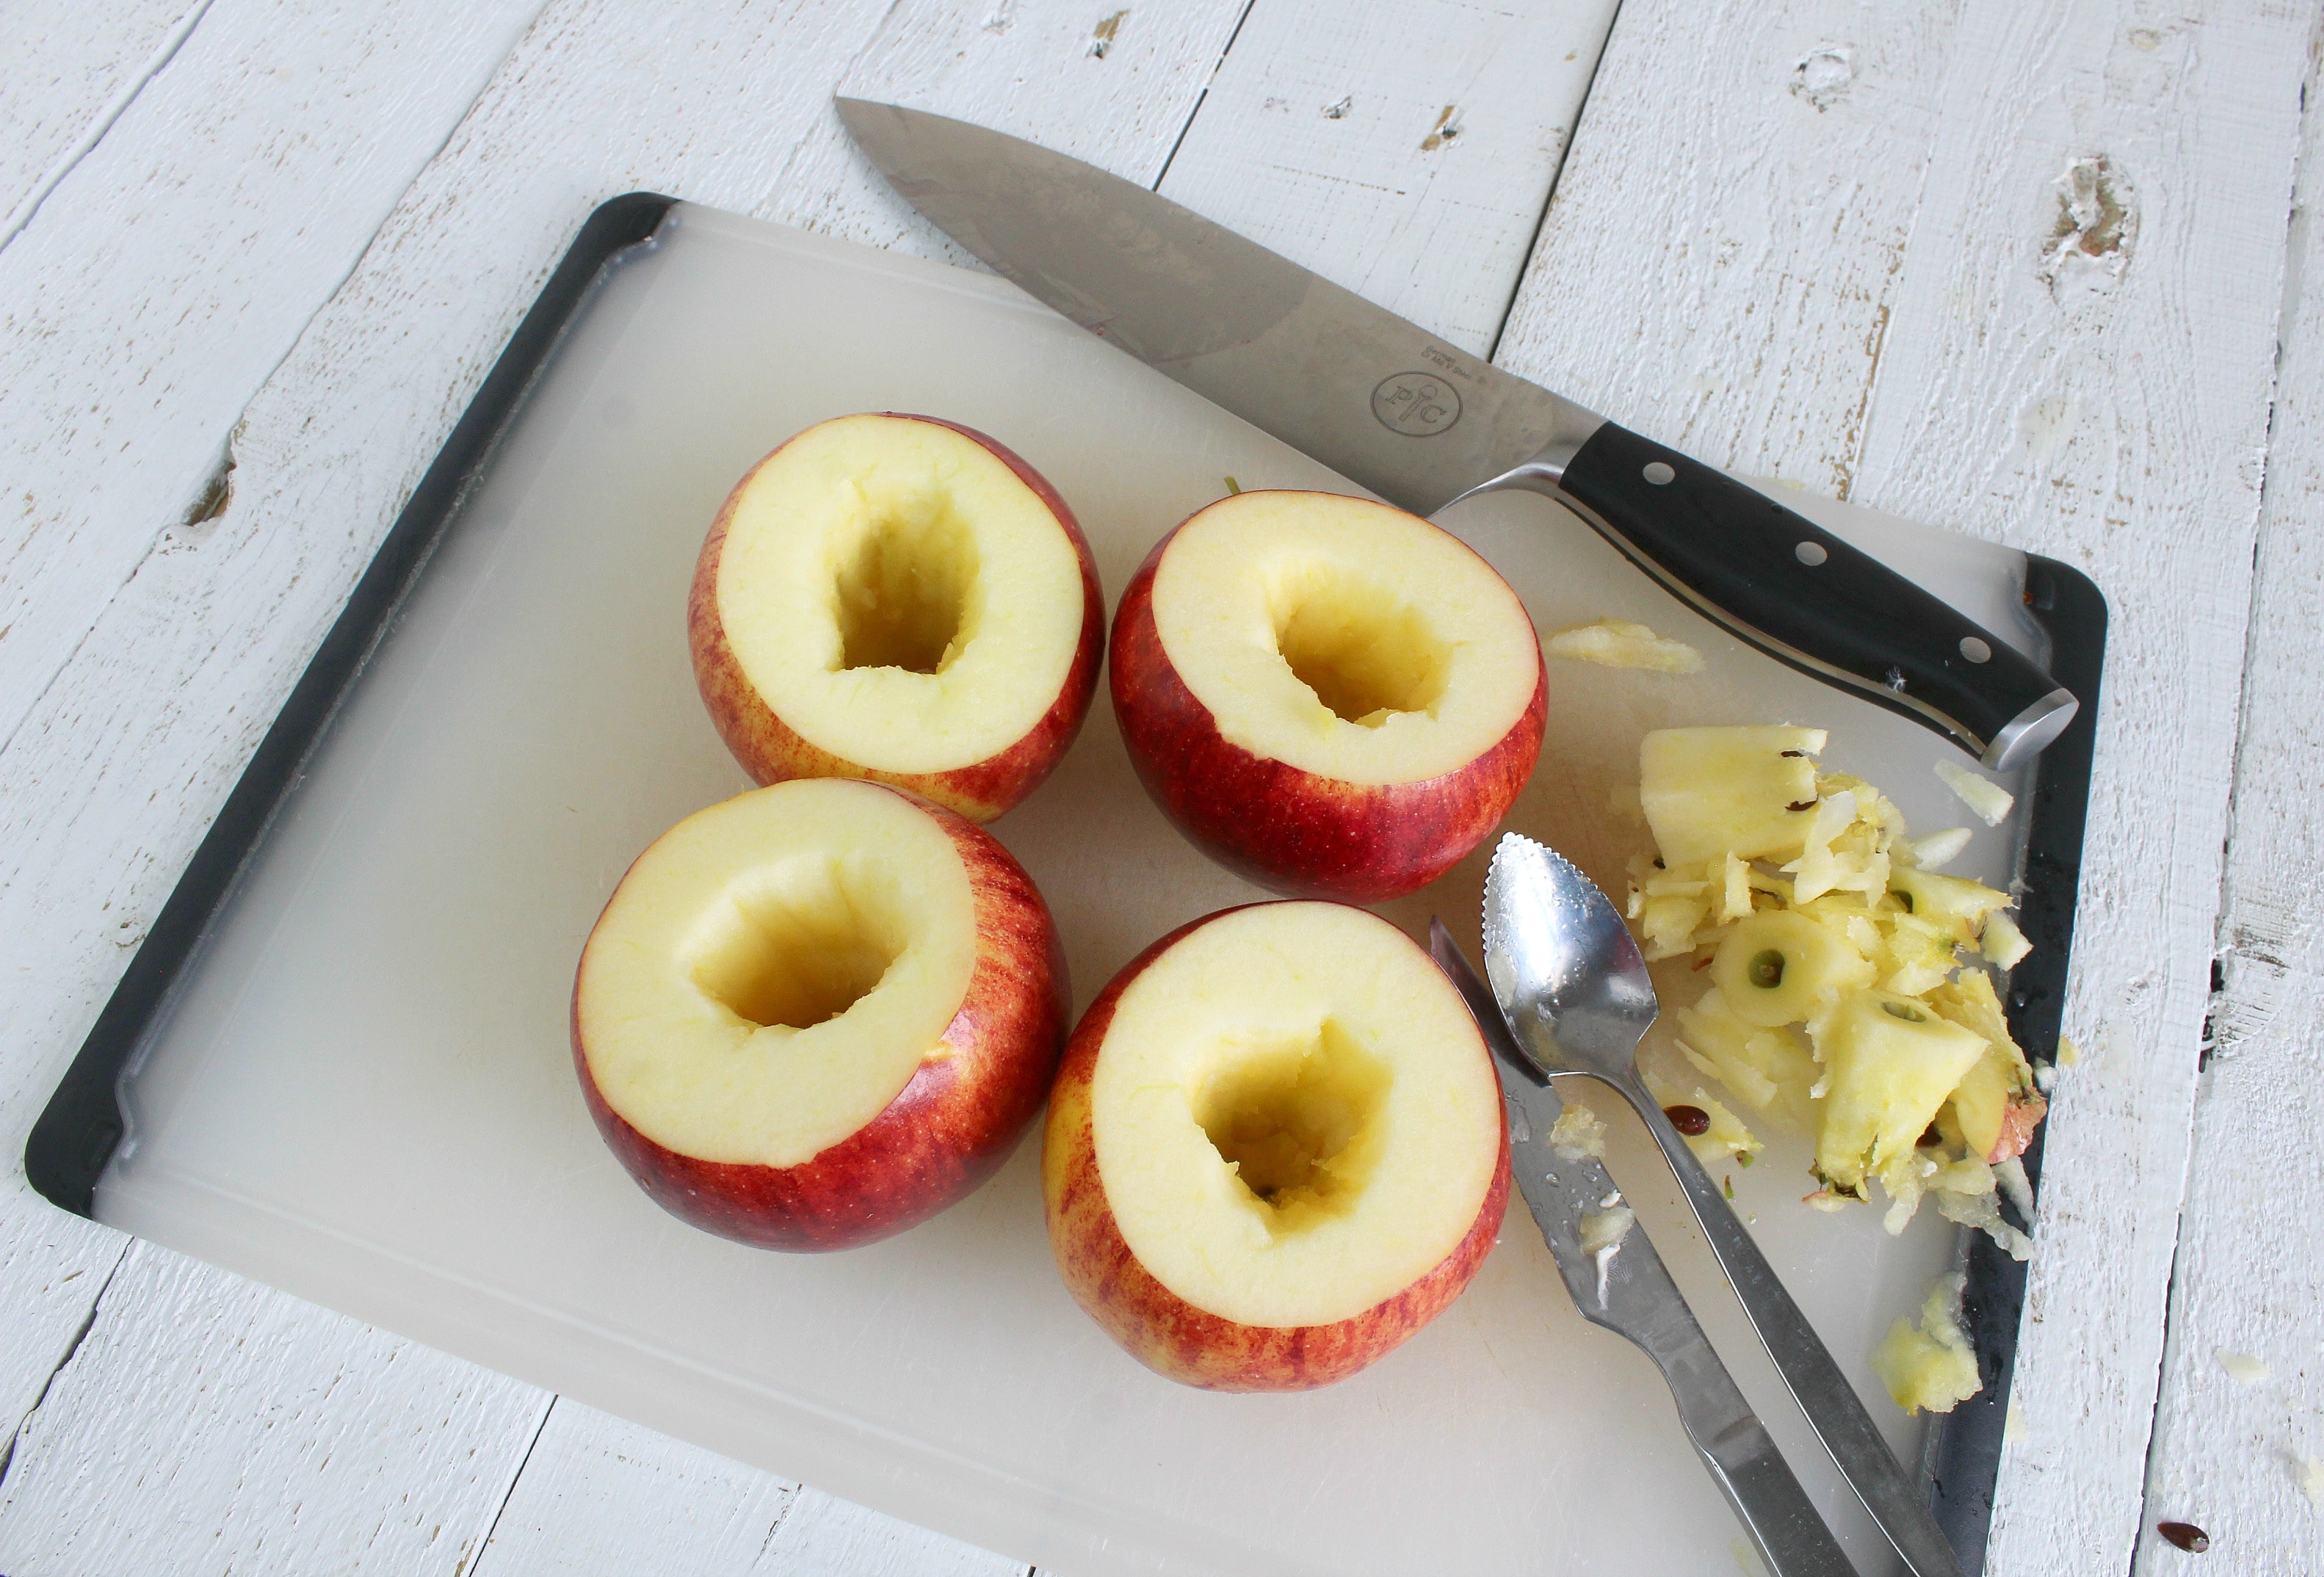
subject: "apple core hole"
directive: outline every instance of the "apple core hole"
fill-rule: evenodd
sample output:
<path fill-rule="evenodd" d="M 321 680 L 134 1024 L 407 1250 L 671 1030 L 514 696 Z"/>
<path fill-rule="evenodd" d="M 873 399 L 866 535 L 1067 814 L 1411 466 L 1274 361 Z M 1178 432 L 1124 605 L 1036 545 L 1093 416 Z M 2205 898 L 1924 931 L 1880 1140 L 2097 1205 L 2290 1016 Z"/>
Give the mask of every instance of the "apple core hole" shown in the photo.
<path fill-rule="evenodd" d="M 686 951 L 691 977 L 704 994 L 752 1025 L 805 1030 L 841 1017 L 876 988 L 908 945 L 899 892 L 877 873 L 854 862 L 800 862 L 752 874 L 729 888 L 698 927 Z"/>
<path fill-rule="evenodd" d="M 1340 1214 L 1358 1197 L 1377 1160 L 1382 1137 L 1378 1119 L 1393 1077 L 1387 1064 L 1334 1021 L 1326 1019 L 1310 1036 L 1222 1045 L 1194 1091 L 1194 1115 L 1222 1161 L 1234 1169 L 1238 1182 L 1264 1213 L 1267 1226 L 1277 1235 L 1298 1230 L 1321 1216 Z"/>
<path fill-rule="evenodd" d="M 1428 712 L 1442 698 L 1448 681 L 1453 650 L 1419 611 L 1388 587 L 1333 565 L 1313 565 L 1279 577 L 1271 588 L 1270 611 L 1278 650 L 1296 678 L 1340 720 L 1360 726 L 1377 728 L 1397 714 Z"/>
<path fill-rule="evenodd" d="M 877 511 L 868 505 L 835 558 L 834 599 L 841 647 L 840 669 L 892 668 L 924 675 L 938 674 L 955 660 L 973 635 L 971 604 L 978 579 L 979 560 L 973 538 L 946 497 L 932 493 L 893 501 Z"/>

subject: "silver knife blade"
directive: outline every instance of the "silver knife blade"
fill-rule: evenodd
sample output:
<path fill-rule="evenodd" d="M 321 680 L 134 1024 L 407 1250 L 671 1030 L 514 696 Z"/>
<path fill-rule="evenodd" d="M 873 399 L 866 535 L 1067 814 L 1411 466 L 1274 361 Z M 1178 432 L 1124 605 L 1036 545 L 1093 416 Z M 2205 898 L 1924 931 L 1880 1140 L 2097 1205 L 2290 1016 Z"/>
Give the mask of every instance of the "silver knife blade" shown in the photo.
<path fill-rule="evenodd" d="M 1481 360 L 1148 189 L 1016 137 L 925 112 L 842 97 L 837 112 L 860 146 L 899 192 L 970 252 L 1044 303 L 1238 415 L 1263 410 L 1266 430 L 1402 508 L 1427 516 L 1482 482 L 1516 469 L 1563 436 L 1578 444 L 1600 420 L 1577 405 Z M 1370 390 L 1373 420 L 1350 420 L 1349 389 Z"/>
<path fill-rule="evenodd" d="M 1585 1155 L 1559 1156 L 1549 1136 L 1564 1105 L 1537 1064 L 1519 1047 L 1495 999 L 1440 920 L 1431 920 L 1431 954 L 1461 993 L 1491 1050 L 1508 1107 L 1514 1178 L 1580 1313 L 1590 1322 L 1623 1336 L 1646 1354 L 1665 1375 L 1687 1435 L 1775 1577 L 1853 1577 L 1853 1569 L 1707 1338 L 1642 1226 L 1633 1222 L 1614 1245 L 1592 1251 L 1584 1241 L 1592 1217 L 1622 1206 L 1618 1191 L 1600 1162 Z"/>
<path fill-rule="evenodd" d="M 1016 137 L 918 110 L 840 97 L 836 109 L 857 143 L 899 192 L 963 245 L 1048 307 L 1390 502 L 1425 517 L 1469 493 L 1515 489 L 1554 497 L 1684 603 L 1776 659 L 1935 730 L 1996 770 L 2030 760 L 2073 722 L 2080 703 L 2032 659 L 1886 566 L 1735 479 L 1501 370 L 1143 187 Z"/>

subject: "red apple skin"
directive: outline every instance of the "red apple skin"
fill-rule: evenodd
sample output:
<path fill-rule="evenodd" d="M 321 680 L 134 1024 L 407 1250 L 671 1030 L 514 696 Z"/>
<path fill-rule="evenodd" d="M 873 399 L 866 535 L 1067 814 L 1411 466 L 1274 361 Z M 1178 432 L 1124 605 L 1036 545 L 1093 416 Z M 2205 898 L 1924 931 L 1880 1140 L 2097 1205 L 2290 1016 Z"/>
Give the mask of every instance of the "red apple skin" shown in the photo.
<path fill-rule="evenodd" d="M 1985 1158 L 1989 1165 L 2020 1157 L 2028 1147 L 2047 1110 L 2046 1098 L 2035 1091 L 2028 1089 L 2012 1096 L 2004 1106 L 1997 1139 L 1993 1149 Z"/>
<path fill-rule="evenodd" d="M 1546 721 L 1546 673 L 1536 650 L 1536 680 L 1531 700 L 1508 733 L 1463 767 L 1429 779 L 1397 785 L 1358 785 L 1326 778 L 1250 752 L 1220 736 L 1213 714 L 1189 691 L 1164 649 L 1152 612 L 1152 581 L 1176 530 L 1148 555 L 1129 585 L 1116 612 L 1110 654 L 1110 693 L 1130 760 L 1149 797 L 1186 837 L 1220 863 L 1255 882 L 1286 895 L 1370 904 L 1406 895 L 1442 875 L 1492 832 L 1522 790 L 1538 758 Z"/>
<path fill-rule="evenodd" d="M 607 1104 L 590 1073 L 577 973 L 570 1020 L 572 1050 L 583 1095 L 601 1136 L 646 1193 L 674 1215 L 703 1230 L 756 1247 L 798 1251 L 841 1250 L 872 1243 L 921 1223 L 973 1193 L 1006 1160 L 1043 1105 L 1065 1040 L 1071 1001 L 1065 960 L 1054 922 L 1029 875 L 991 835 L 941 806 L 922 806 L 949 833 L 967 868 L 976 911 L 977 954 L 963 1004 L 941 1038 L 953 1055 L 922 1065 L 894 1100 L 861 1130 L 802 1163 L 788 1167 L 700 1160 L 669 1149 L 640 1132 Z"/>
<path fill-rule="evenodd" d="M 1224 1319 L 1188 1304 L 1155 1279 L 1131 1254 L 1108 1202 L 1095 1152 L 1090 1093 L 1099 1053 L 1120 995 L 1155 958 L 1190 932 L 1237 910 L 1229 908 L 1184 926 L 1147 948 L 1109 983 L 1075 1028 L 1050 1093 L 1042 1158 L 1045 1211 L 1053 1254 L 1069 1295 L 1118 1344 L 1157 1373 L 1192 1387 L 1220 1391 L 1292 1391 L 1315 1388 L 1348 1378 L 1387 1354 L 1439 1314 L 1465 1289 L 1495 1244 L 1507 1208 L 1512 1176 L 1504 1107 L 1497 1167 L 1471 1229 L 1438 1265 L 1403 1290 L 1357 1315 L 1327 1324 L 1294 1327 L 1252 1327 Z"/>
<path fill-rule="evenodd" d="M 978 823 L 993 820 L 1026 798 L 1050 774 L 1080 732 L 1095 692 L 1105 628 L 1104 603 L 1090 546 L 1068 505 L 1039 472 L 996 439 L 962 425 L 930 417 L 881 411 L 881 415 L 944 427 L 969 438 L 1000 458 L 1037 494 L 1071 540 L 1080 564 L 1084 610 L 1075 654 L 1057 698 L 1028 733 L 1000 753 L 967 766 L 934 773 L 896 773 L 866 767 L 835 755 L 802 738 L 770 706 L 743 673 L 725 638 L 716 598 L 717 575 L 731 517 L 749 482 L 783 449 L 771 452 L 734 487 L 707 535 L 688 595 L 687 634 L 698 688 L 715 727 L 742 768 L 761 786 L 797 777 L 848 777 L 903 788 Z"/>

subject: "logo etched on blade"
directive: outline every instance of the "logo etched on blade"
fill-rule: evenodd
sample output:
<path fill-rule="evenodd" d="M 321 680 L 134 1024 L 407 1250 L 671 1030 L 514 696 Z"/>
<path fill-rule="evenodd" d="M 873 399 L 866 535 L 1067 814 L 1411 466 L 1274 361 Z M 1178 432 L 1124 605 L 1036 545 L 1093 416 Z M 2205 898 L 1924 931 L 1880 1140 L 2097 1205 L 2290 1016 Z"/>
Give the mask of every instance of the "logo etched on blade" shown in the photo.
<path fill-rule="evenodd" d="M 1376 418 L 1392 431 L 1408 436 L 1431 437 L 1447 430 L 1460 420 L 1462 406 L 1458 393 L 1446 380 L 1429 373 L 1407 372 L 1389 376 L 1373 391 L 1370 405 Z"/>

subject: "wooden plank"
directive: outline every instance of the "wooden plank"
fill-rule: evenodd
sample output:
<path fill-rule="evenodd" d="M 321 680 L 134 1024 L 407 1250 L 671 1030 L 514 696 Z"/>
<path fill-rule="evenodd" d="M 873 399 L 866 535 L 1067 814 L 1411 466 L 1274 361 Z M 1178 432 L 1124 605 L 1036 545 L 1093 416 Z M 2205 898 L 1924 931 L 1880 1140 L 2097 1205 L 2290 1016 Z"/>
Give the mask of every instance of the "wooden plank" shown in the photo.
<path fill-rule="evenodd" d="M 2323 1483 L 2309 1477 L 2309 1463 L 2324 1458 L 2324 1400 L 2314 1385 L 2324 1339 L 2324 1272 L 2312 1225 L 2324 1213 L 2324 1173 L 2317 1166 L 2317 1136 L 2324 1121 L 2324 937 L 2308 913 L 2324 877 L 2324 741 L 2314 676 L 2319 631 L 2324 631 L 2324 284 L 2316 215 L 2324 203 L 2324 128 L 2312 69 L 2291 238 L 2285 316 L 2255 564 L 2219 939 L 2223 987 L 2211 1003 L 2214 1046 L 2200 1080 L 2162 1387 L 2146 1477 L 2146 1513 L 2134 1572 L 2177 1572 L 2187 1557 L 2153 1534 L 2157 1520 L 2188 1520 L 2209 1535 L 2213 1557 L 2246 1577 L 2303 1577 L 2324 1567 Z M 2222 1354 L 2257 1360 L 2264 1373 L 2222 1361 Z"/>
<path fill-rule="evenodd" d="M 842 78 L 836 92 L 935 111 L 1023 136 L 1149 186 L 1159 179 L 1250 0 L 1202 0 L 1167 8 L 1081 5 L 1072 0 L 993 0 L 981 9 L 940 0 L 903 0 Z M 895 194 L 858 152 L 833 115 L 815 124 L 763 216 L 871 244 L 982 268 Z"/>
<path fill-rule="evenodd" d="M 579 1577 L 600 1571 L 611 1577 L 659 1570 L 681 1570 L 696 1577 L 772 1571 L 764 1559 L 798 1492 L 798 1486 L 561 1397 L 551 1407 L 474 1569 L 474 1577 Z"/>
<path fill-rule="evenodd" d="M 57 1372 L 74 1352 L 92 1318 L 97 1302 L 127 1249 L 127 1240 L 120 1234 L 53 1209 L 30 1195 L 18 1177 L 0 1195 L 0 1306 L 8 1315 L 0 1324 L 0 1419 L 9 1433 L 0 1446 L 0 1482 L 21 1422 L 41 1404 Z"/>
<path fill-rule="evenodd" d="M 0 1499 L 0 1568 L 12 1572 L 315 1572 L 457 1574 L 481 1545 L 513 1471 L 506 1443 L 530 1439 L 549 1401 L 548 1395 L 143 1244 L 132 1250 L 86 1341 L 20 1435 Z"/>
<path fill-rule="evenodd" d="M 806 1489 L 770 1545 L 767 1571 L 798 1577 L 1023 1577 L 1028 1565 L 865 1510 L 811 1489 Z"/>
<path fill-rule="evenodd" d="M 1416 0 L 1384 16 L 1315 0 L 1255 4 L 1168 168 L 1160 190 L 1176 199 L 1481 355 L 1497 338 L 1612 19 L 1612 0 L 1575 0 L 1509 11 L 1448 0 Z"/>
<path fill-rule="evenodd" d="M 505 0 L 414 14 L 310 0 L 222 0 L 43 204 L 39 216 L 0 253 L 0 733 L 8 740 L 104 606 L 169 525 L 204 510 L 236 417 L 337 285 L 524 26 L 540 0 Z"/>
<path fill-rule="evenodd" d="M 2108 1570 L 2130 1560 L 2176 1227 L 2218 869 L 2292 154 L 2309 16 L 2292 8 L 2243 5 L 2201 19 L 2155 20 L 2116 0 L 2038 10 L 1976 2 L 1906 19 L 1813 0 L 1719 13 L 1634 0 L 1624 9 L 1502 355 L 1517 370 L 1560 378 L 1583 401 L 1711 458 L 2052 553 L 2089 571 L 2112 597 L 2115 618 L 2070 1027 L 2091 1051 L 2059 1094 L 2016 1387 L 2024 1434 L 2005 1459 L 1991 1558 L 1994 1571 Z M 2102 155 L 2107 199 L 2130 204 L 2128 223 L 2066 229 L 2077 255 L 2059 255 L 2061 176 Z"/>
<path fill-rule="evenodd" d="M 1683 6 L 1655 2 L 1624 5 L 1498 353 L 1501 363 L 1656 438 L 1748 474 L 1782 478 L 1849 498 L 1863 420 L 1937 121 L 1947 55 L 1958 27 L 1952 5 L 1867 9 L 1839 0 Z"/>
<path fill-rule="evenodd" d="M 2041 1217 L 2015 1388 L 2024 1438 L 2005 1454 L 1991 1550 L 1996 1571 L 2121 1570 L 2132 1555 L 2186 1173 L 2198 1048 L 2206 1010 L 2281 292 L 2284 235 L 2312 11 L 2246 4 L 2172 21 L 2109 0 L 2038 13 L 2000 3 L 1969 10 L 1943 96 L 1945 115 L 1899 290 L 1864 443 L 1858 497 L 1900 512 L 1960 522 L 2082 567 L 2110 596 L 2112 622 L 2068 1025 L 2088 1053 L 2061 1086 L 2047 1145 Z"/>
<path fill-rule="evenodd" d="M 474 1577 L 626 1577 L 642 1571 L 678 1571 L 698 1577 L 1020 1577 L 1026 1566 L 656 1434 L 622 1419 L 560 1397 L 553 1406 L 474 1569 Z"/>
<path fill-rule="evenodd" d="M 0 90 L 0 246 L 18 231 L 43 196 L 85 154 L 155 71 L 165 66 L 208 0 L 122 0 L 100 7 L 78 0 L 12 0 L 0 9 L 0 57 L 8 62 Z"/>
<path fill-rule="evenodd" d="M 37 219 L 0 254 L 0 308 L 12 331 L 0 345 L 0 475 L 13 505 L 0 516 L 0 742 L 50 685 L 122 582 L 214 479 L 243 406 L 352 266 L 383 216 L 467 106 L 539 0 L 496 0 L 450 17 L 300 0 L 221 0 L 42 204 Z M 83 1327 L 123 1241 L 32 1199 L 19 1181 L 23 1135 L 184 860 L 183 847 L 157 865 L 129 819 L 109 827 L 87 820 L 75 853 L 59 826 L 75 818 L 65 776 L 31 764 L 44 750 L 71 755 L 71 741 L 54 733 L 0 770 L 0 821 L 15 835 L 41 824 L 67 844 L 0 854 L 0 952 L 13 965 L 0 979 L 16 1031 L 0 1062 L 0 1130 L 8 1149 L 0 1209 L 0 1416 L 13 1432 Z M 34 4 L 11 9 L 6 24 L 48 70 L 102 85 L 146 62 L 148 36 L 175 10 Z M 148 718 L 203 704 L 158 669 L 145 688 Z M 156 809 L 184 787 L 164 768 L 144 791 Z M 232 699 L 200 724 L 235 736 Z M 177 616 L 199 623 L 203 610 L 181 604 Z M 12 66 L 9 93 L 31 92 Z M 90 30 L 118 42 L 109 56 Z"/>

